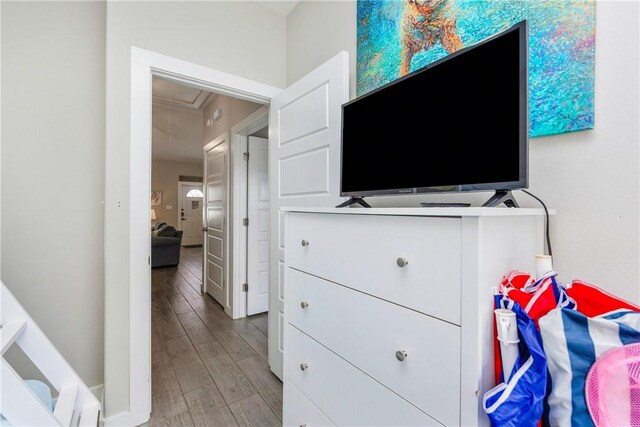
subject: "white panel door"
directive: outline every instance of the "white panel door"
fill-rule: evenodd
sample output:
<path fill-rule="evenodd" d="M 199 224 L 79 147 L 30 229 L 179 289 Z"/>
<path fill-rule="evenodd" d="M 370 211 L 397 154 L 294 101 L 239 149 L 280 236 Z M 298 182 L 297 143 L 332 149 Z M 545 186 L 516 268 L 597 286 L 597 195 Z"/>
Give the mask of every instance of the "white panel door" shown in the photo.
<path fill-rule="evenodd" d="M 182 246 L 203 245 L 203 234 L 202 230 L 203 220 L 203 199 L 202 184 L 198 183 L 189 184 L 180 182 L 179 187 L 179 211 L 180 220 L 178 224 L 179 229 L 183 231 Z"/>
<path fill-rule="evenodd" d="M 220 303 L 223 307 L 227 307 L 226 269 L 225 268 L 227 251 L 226 247 L 227 239 L 226 215 L 227 205 L 227 170 L 228 138 L 226 133 L 207 144 L 204 148 L 205 153 L 204 168 L 204 181 L 206 207 L 204 217 L 204 226 L 205 236 L 203 272 L 204 278 L 204 290 Z"/>
<path fill-rule="evenodd" d="M 268 139 L 253 137 L 248 137 L 248 144 L 249 157 L 248 162 L 248 216 L 249 220 L 248 231 L 247 281 L 248 285 L 247 306 L 247 316 L 268 311 L 269 305 L 269 232 L 270 226 L 268 164 Z"/>
<path fill-rule="evenodd" d="M 339 205 L 341 116 L 341 105 L 349 100 L 349 82 L 348 53 L 343 51 L 274 97 L 270 107 L 270 121 L 269 178 L 271 193 L 270 291 L 269 318 L 269 363 L 272 371 L 282 380 L 283 361 L 284 297 L 283 293 L 284 267 L 284 215 L 280 211 L 281 207 L 311 206 L 316 207 Z"/>

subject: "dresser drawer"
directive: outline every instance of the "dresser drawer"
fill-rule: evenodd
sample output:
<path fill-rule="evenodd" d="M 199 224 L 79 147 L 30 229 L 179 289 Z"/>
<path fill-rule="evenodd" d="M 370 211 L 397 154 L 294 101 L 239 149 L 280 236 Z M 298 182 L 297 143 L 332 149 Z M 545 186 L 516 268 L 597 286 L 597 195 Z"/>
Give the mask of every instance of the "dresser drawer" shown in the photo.
<path fill-rule="evenodd" d="M 355 215 L 335 215 L 292 212 L 290 216 L 287 240 L 286 262 L 290 266 L 456 324 L 460 324 L 461 268 L 461 222 L 459 218 L 446 218 Z M 404 260 L 409 262 L 402 266 Z"/>
<path fill-rule="evenodd" d="M 283 426 L 294 427 L 304 426 L 308 427 L 323 426 L 335 426 L 335 424 L 312 402 L 290 381 L 286 380 L 284 384 L 284 390 L 286 402 Z"/>
<path fill-rule="evenodd" d="M 285 376 L 339 426 L 416 426 L 439 425 L 436 421 L 383 386 L 294 327 L 290 323 L 287 327 L 287 354 L 285 370 Z M 301 369 L 301 364 L 306 364 L 304 370 Z"/>
<path fill-rule="evenodd" d="M 290 268 L 285 279 L 287 290 L 286 309 L 287 321 L 442 423 L 449 425 L 459 424 L 460 398 L 460 327 L 436 319 L 382 300 L 298 271 Z M 401 362 L 396 355 L 397 351 L 406 352 L 406 358 Z"/>

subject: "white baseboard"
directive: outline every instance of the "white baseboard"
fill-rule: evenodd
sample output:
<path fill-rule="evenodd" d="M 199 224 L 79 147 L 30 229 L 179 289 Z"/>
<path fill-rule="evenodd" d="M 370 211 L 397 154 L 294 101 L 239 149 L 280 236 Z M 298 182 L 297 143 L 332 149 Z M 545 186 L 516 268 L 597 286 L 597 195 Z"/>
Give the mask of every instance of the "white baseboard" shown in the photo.
<path fill-rule="evenodd" d="M 103 422 L 104 427 L 119 427 L 132 426 L 131 421 L 131 416 L 130 412 L 124 412 L 107 418 L 103 418 L 102 422 Z"/>
<path fill-rule="evenodd" d="M 147 423 L 150 419 L 148 414 L 146 417 L 142 416 L 133 416 L 131 412 L 123 412 L 110 417 L 102 419 L 102 425 L 105 427 L 129 427 L 138 426 Z"/>

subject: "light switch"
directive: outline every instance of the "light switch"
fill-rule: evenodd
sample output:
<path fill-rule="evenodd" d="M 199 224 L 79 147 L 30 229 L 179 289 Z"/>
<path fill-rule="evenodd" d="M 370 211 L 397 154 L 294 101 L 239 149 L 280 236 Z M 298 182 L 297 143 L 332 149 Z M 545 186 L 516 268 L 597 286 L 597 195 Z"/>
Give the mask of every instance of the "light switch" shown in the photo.
<path fill-rule="evenodd" d="M 173 208 L 173 206 L 171 205 L 166 205 L 166 209 L 168 210 L 172 210 Z"/>

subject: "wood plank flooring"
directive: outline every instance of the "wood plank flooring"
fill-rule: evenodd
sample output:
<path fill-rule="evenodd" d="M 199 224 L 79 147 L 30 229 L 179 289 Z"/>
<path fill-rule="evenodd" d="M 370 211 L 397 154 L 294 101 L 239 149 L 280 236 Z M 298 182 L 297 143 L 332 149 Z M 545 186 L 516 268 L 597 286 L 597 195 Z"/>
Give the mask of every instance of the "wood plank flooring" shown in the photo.
<path fill-rule="evenodd" d="M 267 359 L 267 313 L 233 321 L 212 297 L 200 293 L 202 270 L 202 248 L 182 248 L 180 266 L 152 269 L 152 412 L 149 426 L 222 426 L 278 426 L 282 424 L 282 383 L 269 369 Z"/>

